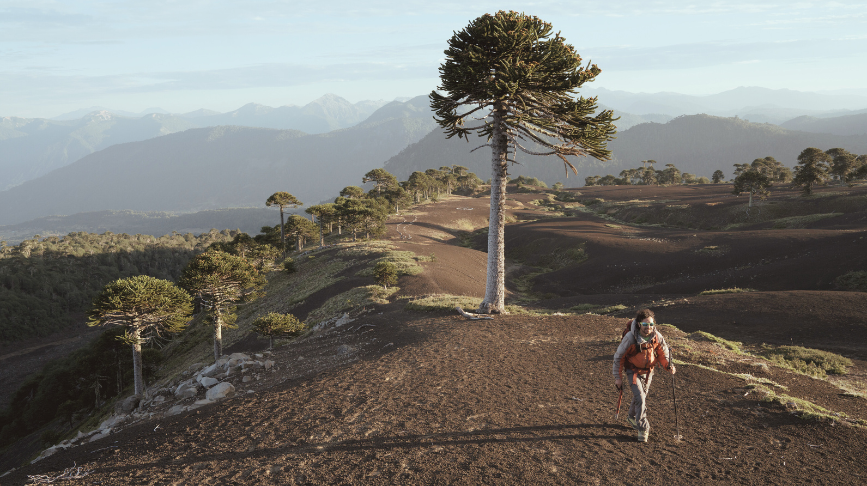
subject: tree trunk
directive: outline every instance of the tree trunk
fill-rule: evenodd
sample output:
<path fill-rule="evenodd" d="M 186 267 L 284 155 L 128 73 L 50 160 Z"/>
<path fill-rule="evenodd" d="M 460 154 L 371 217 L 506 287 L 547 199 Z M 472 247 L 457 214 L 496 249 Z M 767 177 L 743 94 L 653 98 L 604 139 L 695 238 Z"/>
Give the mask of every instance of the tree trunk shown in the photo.
<path fill-rule="evenodd" d="M 319 222 L 320 228 L 320 248 L 324 247 L 324 222 L 322 218 L 321 217 Z"/>
<path fill-rule="evenodd" d="M 214 316 L 213 320 L 214 324 L 214 351 L 215 361 L 219 359 L 222 354 L 222 319 L 220 310 L 218 306 L 214 306 Z"/>
<path fill-rule="evenodd" d="M 284 221 L 284 217 L 283 208 L 284 207 L 280 206 L 280 214 L 281 222 L 280 226 L 281 234 L 281 251 L 284 256 L 285 256 L 286 251 L 285 244 Z"/>
<path fill-rule="evenodd" d="M 749 200 L 748 207 L 751 208 L 752 206 L 753 195 L 753 191 L 751 190 L 749 194 Z"/>
<path fill-rule="evenodd" d="M 502 313 L 504 309 L 505 281 L 504 258 L 504 237 L 507 170 L 507 154 L 508 144 L 504 127 L 502 123 L 502 116 L 506 110 L 505 103 L 496 103 L 492 112 L 494 128 L 491 141 L 492 147 L 492 169 L 489 224 L 487 273 L 485 297 L 478 310 L 479 313 Z"/>
<path fill-rule="evenodd" d="M 132 335 L 133 341 L 132 348 L 133 352 L 134 392 L 136 396 L 143 396 L 144 392 L 144 385 L 142 360 L 140 336 L 140 329 L 133 328 Z"/>

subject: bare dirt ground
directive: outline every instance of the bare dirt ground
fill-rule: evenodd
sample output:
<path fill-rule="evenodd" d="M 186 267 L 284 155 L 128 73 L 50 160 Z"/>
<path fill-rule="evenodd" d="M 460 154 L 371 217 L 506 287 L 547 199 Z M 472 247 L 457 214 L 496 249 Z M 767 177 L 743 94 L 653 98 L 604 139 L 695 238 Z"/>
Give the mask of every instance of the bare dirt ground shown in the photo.
<path fill-rule="evenodd" d="M 650 393 L 651 442 L 640 445 L 624 419 L 612 419 L 617 398 L 611 374 L 611 359 L 625 318 L 598 315 L 550 316 L 501 315 L 490 321 L 469 321 L 445 312 L 421 313 L 405 311 L 401 300 L 367 309 L 350 324 L 301 339 L 274 352 L 279 369 L 235 397 L 182 414 L 129 427 L 100 440 L 62 452 L 0 478 L 0 484 L 27 484 L 29 474 L 56 474 L 75 464 L 89 468 L 89 476 L 60 484 L 600 484 L 651 482 L 670 484 L 864 484 L 867 480 L 860 457 L 867 444 L 867 430 L 847 423 L 804 419 L 796 408 L 767 402 L 741 378 L 697 365 L 711 365 L 730 373 L 750 372 L 788 387 L 787 393 L 857 419 L 867 419 L 867 401 L 822 381 L 775 368 L 762 372 L 736 356 L 712 356 L 697 364 L 681 364 L 674 380 L 681 440 L 677 441 L 671 376 L 658 373 Z M 867 269 L 860 236 L 867 227 L 777 230 L 697 231 L 618 225 L 589 214 L 551 220 L 529 203 L 539 195 L 517 194 L 509 215 L 537 221 L 512 224 L 507 228 L 507 248 L 523 258 L 511 268 L 514 276 L 555 250 L 583 244 L 587 261 L 532 277 L 532 296 L 510 283 L 510 299 L 530 299 L 529 307 L 566 308 L 583 303 L 627 305 L 624 316 L 645 305 L 655 309 L 659 321 L 687 332 L 701 330 L 747 343 L 797 344 L 834 351 L 855 359 L 852 374 L 864 375 L 867 298 L 864 293 L 832 291 L 832 278 L 853 269 Z M 485 199 L 452 198 L 422 207 L 389 223 L 389 239 L 402 249 L 436 257 L 420 275 L 400 278 L 401 297 L 439 293 L 482 296 L 486 254 L 460 245 L 456 234 L 485 226 L 489 208 Z M 754 287 L 757 292 L 698 296 L 698 291 L 736 286 Z M 687 356 L 682 332 L 669 334 L 676 356 Z M 729 248 L 722 256 L 699 251 L 708 246 Z M 659 188 L 666 200 L 681 197 L 669 188 Z M 691 186 L 683 194 L 701 199 Z"/>

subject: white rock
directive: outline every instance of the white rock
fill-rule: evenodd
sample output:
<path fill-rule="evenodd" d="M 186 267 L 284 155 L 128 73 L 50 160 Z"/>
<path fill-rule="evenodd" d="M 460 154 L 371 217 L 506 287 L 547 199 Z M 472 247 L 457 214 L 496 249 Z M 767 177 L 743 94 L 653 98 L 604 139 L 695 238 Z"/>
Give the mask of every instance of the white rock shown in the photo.
<path fill-rule="evenodd" d="M 227 357 L 222 357 L 216 361 L 215 364 L 217 367 L 221 367 L 225 365 L 229 360 L 229 358 Z"/>
<path fill-rule="evenodd" d="M 176 415 L 183 412 L 187 409 L 187 407 L 180 405 L 175 405 L 165 412 L 165 417 Z"/>
<path fill-rule="evenodd" d="M 98 433 L 92 436 L 88 441 L 89 442 L 93 442 L 97 440 L 101 439 L 111 434 L 111 429 L 101 429 Z"/>
<path fill-rule="evenodd" d="M 264 368 L 266 371 L 269 370 L 274 367 L 275 363 L 273 360 L 266 360 L 263 364 Z"/>
<path fill-rule="evenodd" d="M 220 382 L 217 379 L 209 377 L 203 377 L 200 381 L 200 382 L 204 387 L 209 388 L 215 385 Z"/>
<path fill-rule="evenodd" d="M 223 382 L 216 385 L 206 392 L 206 399 L 211 400 L 217 400 L 234 396 L 235 392 L 234 386 L 227 382 Z"/>
<path fill-rule="evenodd" d="M 214 400 L 206 399 L 201 399 L 194 402 L 193 406 L 197 407 L 205 405 L 212 403 L 214 403 Z"/>
<path fill-rule="evenodd" d="M 242 380 L 243 383 L 246 383 L 252 381 L 252 377 L 250 376 L 244 376 Z"/>
<path fill-rule="evenodd" d="M 262 359 L 264 356 L 264 354 L 258 353 L 259 354 L 254 354 L 254 357 L 257 359 Z"/>
<path fill-rule="evenodd" d="M 229 356 L 229 359 L 240 359 L 245 361 L 249 361 L 250 359 L 251 358 L 247 355 L 243 353 L 234 353 Z"/>
<path fill-rule="evenodd" d="M 197 377 L 197 381 L 200 381 L 202 377 L 210 377 L 222 371 L 220 366 L 216 363 L 205 368 L 199 373 Z"/>
<path fill-rule="evenodd" d="M 198 389 L 191 386 L 178 391 L 177 390 L 175 395 L 177 399 L 184 399 L 193 397 L 197 395 Z"/>

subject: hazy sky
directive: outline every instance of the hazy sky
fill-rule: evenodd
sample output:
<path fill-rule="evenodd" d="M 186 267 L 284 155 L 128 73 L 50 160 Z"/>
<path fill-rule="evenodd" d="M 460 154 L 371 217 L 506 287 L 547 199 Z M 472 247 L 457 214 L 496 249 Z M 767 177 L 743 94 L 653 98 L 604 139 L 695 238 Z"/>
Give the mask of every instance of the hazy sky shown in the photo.
<path fill-rule="evenodd" d="M 204 108 L 227 112 L 251 101 L 272 106 L 306 103 L 330 91 L 353 102 L 425 94 L 438 86 L 437 72 L 448 38 L 481 14 L 503 9 L 522 11 L 552 23 L 586 60 L 590 59 L 604 70 L 592 87 L 639 92 L 671 91 L 690 94 L 711 94 L 745 85 L 811 91 L 851 89 L 867 95 L 867 1 L 808 1 L 599 1 L 471 2 L 400 0 L 326 1 L 192 0 L 168 1 L 0 0 L 0 116 L 50 117 L 95 104 L 135 112 L 156 106 L 178 113 Z"/>

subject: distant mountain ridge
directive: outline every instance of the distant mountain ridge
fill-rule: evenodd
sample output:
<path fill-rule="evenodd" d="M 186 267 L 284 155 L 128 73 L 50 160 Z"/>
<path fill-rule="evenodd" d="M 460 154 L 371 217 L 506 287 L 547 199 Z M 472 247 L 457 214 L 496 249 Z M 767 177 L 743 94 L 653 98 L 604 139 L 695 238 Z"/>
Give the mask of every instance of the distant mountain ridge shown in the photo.
<path fill-rule="evenodd" d="M 74 163 L 0 193 L 0 225 L 9 225 L 51 215 L 113 210 L 189 212 L 232 207 L 263 207 L 268 196 L 278 191 L 288 191 L 308 204 L 335 197 L 346 185 L 360 185 L 363 175 L 433 129 L 434 121 L 425 117 L 401 117 L 362 123 L 350 128 L 314 135 L 298 131 L 228 126 L 192 129 L 142 141 L 115 145 L 89 155 Z"/>
<path fill-rule="evenodd" d="M 862 135 L 867 134 L 867 113 L 860 113 L 851 115 L 829 118 L 820 118 L 809 116 L 803 116 L 793 119 L 781 124 L 781 126 L 788 129 L 818 133 L 832 133 L 840 135 Z"/>
<path fill-rule="evenodd" d="M 11 117 L 0 118 L 0 192 L 69 164 L 89 154 L 116 144 L 138 141 L 194 128 L 223 125 L 251 126 L 255 127 L 298 130 L 314 134 L 350 127 L 364 121 L 387 102 L 381 101 L 365 101 L 353 104 L 335 95 L 326 95 L 303 107 L 286 107 L 274 108 L 250 103 L 232 112 L 221 114 L 207 110 L 200 110 L 182 115 L 153 113 L 137 118 L 129 118 L 104 110 L 91 112 L 75 120 L 54 120 Z M 417 111 L 413 116 L 430 116 Z M 386 119 L 390 116 L 380 115 L 377 119 Z M 400 101 L 390 103 L 400 105 Z"/>
<path fill-rule="evenodd" d="M 555 157 L 543 157 L 527 155 L 519 151 L 517 157 L 518 165 L 511 165 L 508 170 L 511 177 L 522 175 L 539 178 L 550 184 L 559 181 L 570 187 L 583 187 L 585 177 L 594 175 L 617 174 L 623 169 L 641 167 L 641 160 L 653 159 L 658 162 L 657 169 L 671 162 L 683 172 L 710 177 L 715 170 L 722 170 L 727 176 L 731 175 L 734 163 L 746 163 L 761 157 L 772 156 L 791 168 L 797 163 L 797 156 L 803 149 L 813 146 L 826 150 L 837 146 L 859 154 L 867 153 L 867 135 L 850 136 L 792 131 L 774 125 L 753 123 L 737 118 L 728 118 L 705 115 L 678 116 L 667 123 L 643 123 L 622 131 L 607 146 L 612 152 L 612 161 L 603 162 L 590 158 L 569 158 L 579 171 L 577 176 L 569 170 L 567 179 L 563 163 Z M 453 164 L 465 166 L 485 180 L 490 177 L 490 149 L 471 150 L 485 142 L 474 138 L 468 142 L 455 138 L 447 140 L 440 130 L 435 130 L 420 141 L 409 146 L 387 161 L 384 167 L 404 181 L 413 171 Z"/>

